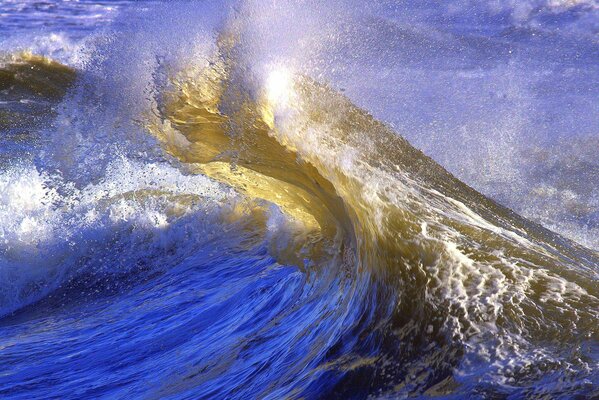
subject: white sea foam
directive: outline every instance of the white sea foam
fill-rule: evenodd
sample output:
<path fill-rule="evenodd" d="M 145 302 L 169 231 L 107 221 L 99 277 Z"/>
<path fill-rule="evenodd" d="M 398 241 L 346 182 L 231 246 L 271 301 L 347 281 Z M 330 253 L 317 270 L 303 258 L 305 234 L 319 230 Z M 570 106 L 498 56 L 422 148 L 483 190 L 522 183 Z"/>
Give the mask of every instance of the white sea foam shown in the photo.
<path fill-rule="evenodd" d="M 123 158 L 111 162 L 102 180 L 79 189 L 55 176 L 51 176 L 30 165 L 10 169 L 0 174 L 0 314 L 4 314 L 38 299 L 53 290 L 67 279 L 90 269 L 111 268 L 113 273 L 121 273 L 134 266 L 137 258 L 163 258 L 167 247 L 174 245 L 182 246 L 176 253 L 184 256 L 186 246 L 198 242 L 190 237 L 178 243 L 180 235 L 202 235 L 204 224 L 210 221 L 211 205 L 218 207 L 235 196 L 233 192 L 203 176 L 182 174 L 178 169 L 164 164 L 144 163 Z M 129 254 L 121 254 L 121 261 L 111 264 L 110 260 L 119 246 L 124 246 Z M 181 197 L 188 194 L 198 199 L 194 204 Z M 195 221 L 183 222 L 188 215 L 195 215 Z"/>

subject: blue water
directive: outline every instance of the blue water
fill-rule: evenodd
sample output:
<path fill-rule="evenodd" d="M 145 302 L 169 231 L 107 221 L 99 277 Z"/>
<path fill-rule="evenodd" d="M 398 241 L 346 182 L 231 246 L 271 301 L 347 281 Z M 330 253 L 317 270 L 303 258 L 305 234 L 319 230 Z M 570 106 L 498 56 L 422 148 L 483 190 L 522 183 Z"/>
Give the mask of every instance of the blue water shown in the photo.
<path fill-rule="evenodd" d="M 78 79 L 58 103 L 32 96 L 23 102 L 8 98 L 11 88 L 0 87 L 0 113 L 47 109 L 38 125 L 0 127 L 0 399 L 200 399 L 533 398 L 599 398 L 598 294 L 599 202 L 599 5 L 594 1 L 394 1 L 270 2 L 67 1 L 4 0 L 0 4 L 0 53 L 4 56 L 27 51 L 54 59 L 75 69 Z M 537 258 L 526 258 L 535 241 L 516 229 L 518 240 L 503 248 L 492 234 L 474 245 L 454 232 L 462 222 L 475 232 L 489 228 L 463 209 L 443 215 L 435 198 L 422 206 L 439 218 L 404 213 L 406 220 L 423 218 L 407 239 L 399 228 L 390 234 L 406 252 L 389 254 L 404 269 L 376 272 L 379 265 L 352 264 L 341 250 L 325 262 L 288 262 L 276 252 L 290 247 L 290 224 L 279 208 L 262 201 L 266 221 L 252 214 L 244 196 L 193 171 L 188 164 L 166 154 L 140 121 L 162 112 L 160 101 L 172 70 L 190 68 L 189 79 L 207 62 L 220 32 L 228 26 L 240 26 L 239 75 L 259 76 L 265 65 L 290 66 L 324 82 L 388 125 L 466 184 L 530 219 L 530 231 L 542 230 L 537 223 L 577 243 L 553 236 Z M 391 242 L 357 235 L 353 256 L 373 259 L 393 248 Z M 375 198 L 389 200 L 401 184 L 386 185 L 372 179 L 366 187 L 389 190 Z M 339 153 L 339 171 L 352 165 L 355 148 Z M 387 216 L 372 212 L 371 226 L 380 226 Z M 420 187 L 415 182 L 405 199 L 418 198 Z M 489 231 L 501 236 L 504 224 L 498 223 Z M 447 228 L 447 237 L 434 230 L 437 223 Z M 250 91 L 243 76 L 239 92 Z M 511 219 L 502 213 L 493 222 Z"/>
<path fill-rule="evenodd" d="M 92 259 L 88 268 L 39 301 L 3 318 L 0 323 L 2 370 L 0 394 L 3 398 L 27 399 L 38 398 L 78 399 L 83 398 L 277 398 L 301 395 L 316 399 L 331 388 L 344 374 L 339 351 L 364 347 L 375 355 L 377 346 L 367 342 L 357 345 L 358 337 L 347 336 L 347 332 L 365 325 L 377 308 L 366 296 L 369 289 L 368 281 L 350 282 L 343 276 L 333 276 L 334 270 L 311 270 L 279 264 L 269 255 L 265 244 L 257 233 L 237 225 L 222 227 L 202 223 L 206 215 L 189 215 L 185 229 L 175 224 L 160 234 L 169 237 L 149 248 L 140 243 L 121 243 L 108 233 L 87 234 L 87 242 L 95 236 L 100 241 L 86 250 Z M 185 250 L 178 249 L 178 240 L 185 240 Z M 114 251 L 129 255 L 120 258 Z"/>
<path fill-rule="evenodd" d="M 124 276 L 104 277 L 93 285 L 85 284 L 99 277 L 82 278 L 14 317 L 5 318 L 2 323 L 2 359 L 5 372 L 0 381 L 2 397 L 19 398 L 123 398 L 127 397 L 186 398 L 204 398 L 234 396 L 246 398 L 271 396 L 278 397 L 290 390 L 268 391 L 270 380 L 287 376 L 290 382 L 297 381 L 309 364 L 298 368 L 297 361 L 304 357 L 314 360 L 323 349 L 323 343 L 315 343 L 309 331 L 317 332 L 317 327 L 304 324 L 306 309 L 293 313 L 293 305 L 305 301 L 313 287 L 305 282 L 306 276 L 295 268 L 276 265 L 260 247 L 235 254 L 235 249 L 219 247 L 219 243 L 204 243 L 204 249 L 161 272 L 148 271 L 149 266 Z M 278 331 L 273 325 L 293 326 L 292 330 Z M 280 348 L 282 340 L 290 347 Z"/>

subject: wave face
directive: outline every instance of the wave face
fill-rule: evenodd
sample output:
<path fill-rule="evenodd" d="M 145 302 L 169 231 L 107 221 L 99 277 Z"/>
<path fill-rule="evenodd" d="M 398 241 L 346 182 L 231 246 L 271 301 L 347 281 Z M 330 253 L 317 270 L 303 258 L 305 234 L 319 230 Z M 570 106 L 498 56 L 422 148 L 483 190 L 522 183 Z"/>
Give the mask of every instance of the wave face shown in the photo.
<path fill-rule="evenodd" d="M 448 32 L 434 37 L 396 25 L 403 16 L 393 3 L 376 2 L 357 13 L 352 2 L 265 4 L 261 1 L 245 1 L 226 6 L 216 2 L 129 5 L 117 2 L 124 9 L 104 32 L 94 26 L 107 15 L 104 3 L 89 3 L 98 15 L 73 36 L 77 55 L 32 48 L 64 62 L 16 49 L 0 59 L 2 153 L 0 172 L 0 391 L 2 398 L 274 398 L 594 398 L 599 384 L 599 253 L 520 216 L 468 186 L 402 137 L 372 97 L 376 92 L 359 86 L 356 70 L 367 76 L 387 67 L 388 52 L 376 38 L 393 37 L 402 47 L 398 60 L 432 45 L 439 56 L 437 66 L 456 71 L 447 52 Z M 414 20 L 436 19 L 456 29 L 465 19 L 499 32 L 528 31 L 553 37 L 557 30 L 591 47 L 592 39 L 579 32 L 597 13 L 594 2 L 535 2 L 519 4 L 496 2 L 490 7 L 450 1 L 445 9 L 405 2 Z M 457 51 L 466 56 L 478 46 L 502 46 L 491 41 Z M 58 12 L 70 15 L 71 5 L 57 2 Z M 357 66 L 376 53 L 380 60 Z"/>

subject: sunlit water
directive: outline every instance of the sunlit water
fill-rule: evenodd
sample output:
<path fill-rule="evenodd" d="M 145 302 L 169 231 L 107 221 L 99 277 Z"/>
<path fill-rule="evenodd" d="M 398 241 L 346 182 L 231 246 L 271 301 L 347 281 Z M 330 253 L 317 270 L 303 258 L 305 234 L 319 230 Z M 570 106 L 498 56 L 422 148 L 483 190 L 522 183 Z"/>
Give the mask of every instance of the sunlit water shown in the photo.
<path fill-rule="evenodd" d="M 0 398 L 240 398 L 595 398 L 599 383 L 599 157 L 599 7 L 594 1 L 394 2 L 240 2 L 6 1 L 0 6 Z"/>

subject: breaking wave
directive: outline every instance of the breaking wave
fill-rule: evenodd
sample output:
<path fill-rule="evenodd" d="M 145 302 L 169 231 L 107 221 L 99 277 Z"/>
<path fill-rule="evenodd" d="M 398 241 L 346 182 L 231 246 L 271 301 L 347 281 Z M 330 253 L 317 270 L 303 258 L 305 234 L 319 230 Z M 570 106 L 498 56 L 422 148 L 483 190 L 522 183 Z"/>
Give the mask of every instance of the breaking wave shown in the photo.
<path fill-rule="evenodd" d="M 0 343 L 3 366 L 0 375 L 0 395 L 14 398 L 55 397 L 244 398 L 362 398 L 496 396 L 569 398 L 596 394 L 599 301 L 597 253 L 522 217 L 460 181 L 329 81 L 322 62 L 348 55 L 335 17 L 348 12 L 339 2 L 322 7 L 266 5 L 248 0 L 231 9 L 210 2 L 153 8 L 143 21 L 122 19 L 119 31 L 92 39 L 93 49 L 85 63 L 72 68 L 30 52 L 4 55 L 0 71 L 7 106 L 0 115 L 0 124 L 8 134 L 0 174 Z M 552 8 L 569 7 L 570 3 L 549 2 Z M 596 7 L 582 2 L 574 7 Z"/>

